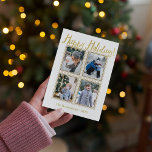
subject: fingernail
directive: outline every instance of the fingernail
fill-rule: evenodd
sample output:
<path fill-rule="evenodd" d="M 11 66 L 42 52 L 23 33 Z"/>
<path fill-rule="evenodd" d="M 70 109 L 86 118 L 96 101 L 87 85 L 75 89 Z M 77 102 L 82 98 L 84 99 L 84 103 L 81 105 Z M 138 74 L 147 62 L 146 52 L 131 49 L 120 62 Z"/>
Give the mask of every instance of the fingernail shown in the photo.
<path fill-rule="evenodd" d="M 57 110 L 61 113 L 64 113 L 64 110 L 61 108 Z"/>

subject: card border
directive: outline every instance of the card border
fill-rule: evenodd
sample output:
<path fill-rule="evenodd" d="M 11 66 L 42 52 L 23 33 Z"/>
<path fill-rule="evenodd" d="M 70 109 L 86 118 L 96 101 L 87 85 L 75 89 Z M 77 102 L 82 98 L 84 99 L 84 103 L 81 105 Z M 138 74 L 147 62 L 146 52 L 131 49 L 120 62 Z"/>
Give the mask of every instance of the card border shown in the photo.
<path fill-rule="evenodd" d="M 108 87 L 109 81 L 111 77 L 112 70 L 114 65 L 114 61 L 118 50 L 119 44 L 119 43 L 101 38 L 86 34 L 78 32 L 79 31 L 74 31 L 67 29 L 63 28 L 62 35 L 61 33 L 61 38 L 59 43 L 58 48 L 50 76 L 53 78 L 51 79 L 50 77 L 48 84 L 45 95 L 43 101 L 42 106 L 45 107 L 51 108 L 53 109 L 62 108 L 66 111 L 65 112 L 69 113 L 92 120 L 99 121 L 102 111 L 102 107 L 104 103 L 107 89 Z M 101 47 L 103 45 L 107 47 L 107 49 L 115 49 L 112 51 L 114 51 L 112 56 L 107 55 L 108 57 L 106 68 L 105 67 L 103 78 L 101 79 L 105 80 L 101 82 L 103 83 L 101 86 L 99 95 L 100 99 L 97 99 L 101 101 L 96 103 L 99 105 L 97 107 L 96 105 L 96 110 L 94 111 L 90 109 L 87 111 L 86 107 L 81 109 L 79 105 L 77 104 L 75 104 L 75 106 L 69 104 L 70 102 L 67 105 L 67 102 L 62 104 L 62 101 L 58 100 L 54 101 L 51 97 L 53 90 L 52 86 L 54 86 L 55 81 L 60 70 L 58 66 L 58 62 L 59 62 L 62 60 L 63 54 L 62 48 L 66 48 L 66 44 L 62 42 L 65 38 L 67 34 L 69 34 L 73 36 L 73 40 L 75 40 L 79 42 L 80 39 L 83 44 L 83 42 L 87 44 L 89 41 L 93 40 L 93 42 L 100 43 L 101 43 Z M 102 54 L 100 51 L 100 55 L 102 55 L 106 57 L 106 52 Z M 94 50 L 93 53 L 97 53 L 99 52 Z M 89 52 L 93 52 L 90 50 L 89 48 Z"/>

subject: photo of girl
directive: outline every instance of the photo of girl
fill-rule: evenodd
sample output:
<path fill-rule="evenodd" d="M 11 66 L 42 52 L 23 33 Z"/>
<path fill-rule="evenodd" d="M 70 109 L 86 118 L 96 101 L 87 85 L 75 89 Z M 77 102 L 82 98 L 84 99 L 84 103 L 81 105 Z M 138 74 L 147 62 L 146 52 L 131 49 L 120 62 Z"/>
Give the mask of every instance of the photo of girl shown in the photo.
<path fill-rule="evenodd" d="M 106 58 L 103 56 L 91 53 L 88 55 L 88 57 L 87 62 L 85 66 L 84 76 L 88 76 L 92 78 L 100 79 L 103 73 L 104 65 L 105 67 Z"/>
<path fill-rule="evenodd" d="M 72 101 L 73 96 L 77 80 L 78 79 L 62 74 L 60 74 L 58 78 L 55 91 L 54 96 L 55 97 L 59 98 L 59 99 L 67 101 Z"/>
<path fill-rule="evenodd" d="M 71 72 L 75 74 L 79 74 L 81 68 L 82 62 L 84 55 L 84 51 L 79 51 L 78 49 L 70 48 L 72 47 L 67 47 L 67 48 L 64 58 L 63 63 L 61 69 L 62 70 L 69 72 Z"/>
<path fill-rule="evenodd" d="M 91 107 L 95 107 L 95 102 L 97 95 L 99 87 L 99 85 L 91 82 L 85 81 L 87 80 L 82 80 L 80 86 L 76 101 L 76 103 L 80 104 L 84 106 Z"/>
<path fill-rule="evenodd" d="M 71 99 L 71 94 L 70 89 L 72 88 L 72 84 L 71 83 L 67 83 L 65 87 L 63 89 L 62 87 L 61 94 L 59 95 L 61 100 L 62 99 L 63 99 L 67 101 Z"/>

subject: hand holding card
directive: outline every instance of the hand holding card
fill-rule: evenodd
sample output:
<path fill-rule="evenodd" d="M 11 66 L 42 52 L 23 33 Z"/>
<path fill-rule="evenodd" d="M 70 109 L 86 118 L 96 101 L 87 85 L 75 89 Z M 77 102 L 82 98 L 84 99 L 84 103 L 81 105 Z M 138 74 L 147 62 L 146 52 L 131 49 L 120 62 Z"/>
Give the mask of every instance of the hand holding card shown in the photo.
<path fill-rule="evenodd" d="M 114 62 L 116 54 L 118 47 L 118 43 L 91 36 L 77 32 L 72 31 L 70 30 L 64 29 L 62 34 L 57 53 L 51 74 L 51 78 L 49 81 L 43 103 L 43 106 L 55 109 L 59 108 L 63 108 L 65 112 L 69 113 L 90 119 L 94 120 L 99 121 L 102 108 L 106 94 L 107 89 Z"/>
<path fill-rule="evenodd" d="M 47 78 L 40 86 L 37 90 L 32 98 L 29 103 L 30 104 L 36 109 L 47 122 L 52 128 L 54 128 L 62 125 L 66 123 L 70 120 L 71 120 L 73 116 L 70 114 L 64 113 L 64 110 L 62 109 L 58 109 L 51 112 L 47 112 L 47 108 L 42 107 L 42 100 L 44 96 L 45 92 L 48 82 L 49 78 Z"/>

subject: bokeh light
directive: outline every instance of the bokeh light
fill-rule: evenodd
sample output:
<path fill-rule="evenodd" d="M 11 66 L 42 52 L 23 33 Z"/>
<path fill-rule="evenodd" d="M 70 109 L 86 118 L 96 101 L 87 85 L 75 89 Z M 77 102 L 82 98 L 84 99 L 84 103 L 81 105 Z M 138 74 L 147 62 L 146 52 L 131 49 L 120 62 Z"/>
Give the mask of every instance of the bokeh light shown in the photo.
<path fill-rule="evenodd" d="M 45 32 L 43 31 L 41 32 L 40 33 L 40 37 L 45 37 Z"/>
<path fill-rule="evenodd" d="M 104 3 L 104 0 L 99 0 L 97 1 L 101 4 Z"/>
<path fill-rule="evenodd" d="M 4 34 L 8 34 L 9 33 L 9 29 L 6 27 L 5 26 L 2 30 Z"/>
<path fill-rule="evenodd" d="M 59 1 L 55 0 L 53 3 L 54 6 L 59 6 Z"/>
<path fill-rule="evenodd" d="M 8 76 L 9 72 L 8 70 L 4 70 L 3 73 L 4 76 Z"/>
<path fill-rule="evenodd" d="M 99 15 L 101 18 L 105 17 L 105 12 L 104 11 L 101 11 L 100 10 Z"/>
<path fill-rule="evenodd" d="M 18 74 L 18 72 L 15 68 L 13 71 L 12 69 L 12 73 L 14 76 Z"/>
<path fill-rule="evenodd" d="M 26 14 L 25 13 L 21 13 L 20 16 L 22 19 L 26 18 Z"/>
<path fill-rule="evenodd" d="M 91 7 L 91 3 L 90 2 L 86 2 L 85 5 L 86 8 L 90 8 Z"/>
<path fill-rule="evenodd" d="M 11 65 L 13 64 L 13 59 L 8 59 L 8 64 Z"/>
<path fill-rule="evenodd" d="M 51 40 L 55 39 L 55 35 L 53 34 L 51 34 L 50 37 L 50 39 L 53 39 Z"/>
<path fill-rule="evenodd" d="M 18 84 L 18 88 L 23 88 L 24 87 L 24 83 L 23 82 L 19 82 Z"/>
<path fill-rule="evenodd" d="M 36 20 L 35 21 L 35 25 L 38 26 L 40 25 L 40 20 L 38 19 Z"/>
<path fill-rule="evenodd" d="M 24 12 L 24 7 L 22 6 L 19 7 L 19 12 Z"/>
<path fill-rule="evenodd" d="M 97 34 L 101 33 L 101 28 L 96 28 L 96 33 L 99 33 Z"/>
<path fill-rule="evenodd" d="M 26 59 L 26 55 L 24 54 L 20 54 L 19 56 L 20 60 L 25 60 Z"/>
<path fill-rule="evenodd" d="M 10 50 L 15 50 L 15 45 L 13 44 L 10 45 Z"/>
<path fill-rule="evenodd" d="M 121 91 L 120 94 L 119 94 L 121 98 L 124 98 L 126 95 L 127 94 L 123 91 Z"/>
<path fill-rule="evenodd" d="M 124 114 L 125 112 L 125 108 L 121 107 L 118 109 L 118 111 L 120 114 Z"/>
<path fill-rule="evenodd" d="M 107 90 L 107 94 L 111 94 L 111 89 L 109 87 Z"/>
<path fill-rule="evenodd" d="M 102 110 L 105 110 L 103 111 L 107 110 L 107 105 L 103 105 Z"/>
<path fill-rule="evenodd" d="M 54 29 L 58 28 L 58 24 L 59 23 L 56 22 L 52 23 L 52 28 L 56 28 Z"/>

